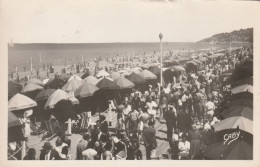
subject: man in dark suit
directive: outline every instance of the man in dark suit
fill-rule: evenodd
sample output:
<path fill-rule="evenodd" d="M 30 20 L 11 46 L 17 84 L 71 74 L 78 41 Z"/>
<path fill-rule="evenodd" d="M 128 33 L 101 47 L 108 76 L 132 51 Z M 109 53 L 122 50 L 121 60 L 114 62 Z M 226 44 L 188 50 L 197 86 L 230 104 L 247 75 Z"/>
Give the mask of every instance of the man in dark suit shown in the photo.
<path fill-rule="evenodd" d="M 151 158 L 155 158 L 155 155 L 150 155 L 156 152 L 155 151 L 155 150 L 157 146 L 156 135 L 156 131 L 153 126 L 154 124 L 154 123 L 150 121 L 149 123 L 148 121 L 148 126 L 150 127 L 144 128 L 143 132 L 143 136 L 144 144 L 146 148 L 146 158 L 147 160 L 151 160 Z"/>
<path fill-rule="evenodd" d="M 173 127 L 175 131 L 176 129 L 176 110 L 173 106 L 169 105 L 168 104 L 168 110 L 165 112 L 164 117 L 165 121 L 166 119 L 167 133 L 167 138 L 169 142 L 171 141 L 173 132 Z"/>
<path fill-rule="evenodd" d="M 82 152 L 87 149 L 88 144 L 90 139 L 90 134 L 87 133 L 83 135 L 83 139 L 79 142 L 77 146 L 76 159 L 79 160 L 83 160 Z"/>
<path fill-rule="evenodd" d="M 52 144 L 51 146 L 50 142 L 45 142 L 40 154 L 40 160 L 60 160 L 60 157 L 58 153 L 54 148 L 53 150 Z"/>

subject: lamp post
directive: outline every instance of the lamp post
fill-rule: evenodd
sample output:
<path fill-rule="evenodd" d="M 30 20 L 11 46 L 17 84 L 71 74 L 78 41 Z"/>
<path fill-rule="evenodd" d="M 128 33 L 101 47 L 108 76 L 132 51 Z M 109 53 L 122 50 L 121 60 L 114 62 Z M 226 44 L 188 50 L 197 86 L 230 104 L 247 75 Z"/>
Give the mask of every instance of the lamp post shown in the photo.
<path fill-rule="evenodd" d="M 162 86 L 162 55 L 163 57 L 162 53 L 163 55 L 162 48 L 162 42 L 163 34 L 161 33 L 159 34 L 160 42 L 160 55 L 161 53 L 160 58 L 160 87 Z M 160 92 L 160 88 L 159 87 L 159 89 Z"/>

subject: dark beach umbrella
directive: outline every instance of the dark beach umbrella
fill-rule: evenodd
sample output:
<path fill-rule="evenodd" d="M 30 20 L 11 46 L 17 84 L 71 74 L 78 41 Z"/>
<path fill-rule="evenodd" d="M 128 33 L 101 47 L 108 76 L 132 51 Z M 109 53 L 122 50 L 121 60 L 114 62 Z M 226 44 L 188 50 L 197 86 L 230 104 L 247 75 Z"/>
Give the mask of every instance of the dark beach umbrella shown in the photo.
<path fill-rule="evenodd" d="M 51 79 L 47 82 L 45 86 L 47 87 L 45 88 L 49 88 L 56 89 L 60 88 L 65 85 L 66 82 L 65 81 L 61 79 L 56 77 L 56 78 Z"/>
<path fill-rule="evenodd" d="M 253 100 L 249 98 L 236 98 L 238 99 L 231 100 L 227 105 L 227 107 L 232 108 L 230 107 L 241 106 L 246 106 L 252 108 L 253 108 Z"/>
<path fill-rule="evenodd" d="M 8 114 L 8 128 L 19 125 L 21 125 L 21 123 L 18 118 L 15 114 L 9 111 Z"/>
<path fill-rule="evenodd" d="M 234 81 L 234 83 L 240 80 L 252 77 L 253 75 L 253 61 L 246 61 L 242 63 L 237 66 L 232 74 L 231 79 L 233 83 Z"/>
<path fill-rule="evenodd" d="M 69 74 L 63 73 L 58 77 L 61 79 L 65 81 L 66 83 L 68 80 L 71 76 Z"/>
<path fill-rule="evenodd" d="M 173 81 L 173 76 L 174 74 L 172 70 L 168 69 L 164 71 L 163 76 L 166 83 L 172 83 Z"/>
<path fill-rule="evenodd" d="M 116 83 L 109 79 L 105 77 L 103 79 L 99 81 L 96 85 L 97 87 L 104 90 L 105 89 L 111 90 L 112 88 L 112 90 L 115 89 L 119 89 L 119 87 Z"/>
<path fill-rule="evenodd" d="M 20 93 L 23 87 L 23 85 L 17 83 L 12 81 L 9 81 L 8 84 L 8 99 L 12 98 L 15 94 Z"/>
<path fill-rule="evenodd" d="M 152 72 L 154 74 L 158 76 L 160 76 L 160 68 L 156 66 L 154 66 L 147 69 Z"/>
<path fill-rule="evenodd" d="M 249 107 L 245 106 L 237 106 L 230 108 L 226 110 L 225 110 L 219 114 L 224 118 L 234 117 L 237 116 L 241 116 L 251 120 L 253 120 L 253 109 Z"/>
<path fill-rule="evenodd" d="M 253 158 L 253 146 L 244 141 L 240 140 L 239 139 L 236 143 L 228 145 L 225 145 L 223 141 L 212 144 L 206 147 L 205 148 L 202 153 L 204 158 L 206 159 L 215 160 L 252 160 Z"/>
<path fill-rule="evenodd" d="M 36 98 L 34 99 L 37 101 L 47 100 L 51 95 L 51 94 L 55 92 L 55 89 L 46 89 L 44 90 L 43 90 L 37 94 Z"/>
<path fill-rule="evenodd" d="M 249 77 L 251 78 L 247 78 L 240 80 L 239 80 L 233 84 L 233 87 L 244 85 L 249 84 L 247 85 L 252 85 L 253 87 L 253 77 Z"/>
<path fill-rule="evenodd" d="M 125 77 L 133 83 L 137 85 L 137 84 L 141 84 L 146 82 L 145 79 L 144 79 L 139 75 L 134 72 L 133 72 L 128 76 Z"/>
<path fill-rule="evenodd" d="M 84 79 L 90 75 L 88 74 L 90 73 L 86 72 L 80 77 L 83 79 Z"/>

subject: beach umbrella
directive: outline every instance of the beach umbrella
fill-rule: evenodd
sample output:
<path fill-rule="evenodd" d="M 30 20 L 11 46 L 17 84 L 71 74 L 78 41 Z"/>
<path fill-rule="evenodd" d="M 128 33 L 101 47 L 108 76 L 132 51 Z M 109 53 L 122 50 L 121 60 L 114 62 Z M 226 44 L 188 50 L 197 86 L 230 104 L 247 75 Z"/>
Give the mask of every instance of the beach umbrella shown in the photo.
<path fill-rule="evenodd" d="M 185 71 L 185 68 L 181 66 L 173 66 L 170 68 L 174 71 Z"/>
<path fill-rule="evenodd" d="M 239 106 L 247 106 L 253 108 L 253 100 L 249 98 L 237 98 L 235 99 L 230 101 L 227 105 L 227 107 L 232 108 L 230 107 Z"/>
<path fill-rule="evenodd" d="M 135 74 L 140 74 L 142 70 L 142 68 L 140 67 L 135 67 L 130 70 L 131 71 L 137 73 Z"/>
<path fill-rule="evenodd" d="M 85 72 L 81 77 L 83 80 L 90 75 L 89 74 L 88 72 L 87 72 Z"/>
<path fill-rule="evenodd" d="M 76 79 L 76 76 L 75 78 L 66 83 L 62 88 L 62 90 L 66 91 L 67 92 L 76 91 L 83 83 L 83 81 L 81 80 Z"/>
<path fill-rule="evenodd" d="M 226 145 L 223 141 L 212 144 L 204 148 L 202 152 L 202 156 L 206 159 L 217 160 L 252 160 L 253 158 L 253 149 L 252 145 L 242 140 L 239 140 L 234 143 L 235 144 L 230 145 Z"/>
<path fill-rule="evenodd" d="M 46 84 L 49 80 L 49 78 L 45 79 L 41 82 L 44 84 Z"/>
<path fill-rule="evenodd" d="M 248 84 L 243 85 L 239 86 L 238 86 L 234 88 L 231 89 L 231 93 L 234 94 L 240 93 L 243 92 L 249 92 L 253 94 L 253 86 Z"/>
<path fill-rule="evenodd" d="M 71 101 L 73 105 L 78 104 L 79 104 L 79 100 L 77 98 L 73 97 L 67 99 Z"/>
<path fill-rule="evenodd" d="M 68 80 L 71 76 L 70 75 L 65 73 L 60 73 L 62 74 L 58 77 L 61 79 L 65 81 L 69 81 Z"/>
<path fill-rule="evenodd" d="M 96 86 L 90 83 L 86 82 L 84 82 L 75 92 L 75 97 L 81 98 L 86 97 L 93 96 L 94 93 L 100 89 Z"/>
<path fill-rule="evenodd" d="M 99 80 L 95 77 L 90 75 L 91 76 L 89 76 L 84 79 L 84 81 L 89 83 L 95 85 L 97 84 Z"/>
<path fill-rule="evenodd" d="M 11 111 L 24 109 L 31 108 L 37 106 L 37 103 L 35 101 L 24 95 L 17 93 L 16 95 L 11 98 L 8 102 L 8 110 Z"/>
<path fill-rule="evenodd" d="M 146 80 L 155 79 L 157 79 L 157 76 L 151 72 L 146 69 L 142 71 L 139 75 Z"/>
<path fill-rule="evenodd" d="M 160 68 L 156 66 L 154 66 L 147 69 L 152 72 L 154 74 L 158 76 L 160 75 Z"/>
<path fill-rule="evenodd" d="M 13 113 L 9 111 L 8 114 L 8 128 L 19 125 L 21 125 L 21 123 L 17 116 Z"/>
<path fill-rule="evenodd" d="M 141 76 L 134 72 L 133 72 L 128 76 L 126 76 L 127 79 L 133 83 L 137 85 L 138 84 L 146 83 L 145 82 L 145 78 L 144 80 Z"/>
<path fill-rule="evenodd" d="M 106 77 L 105 77 L 101 79 L 96 85 L 98 88 L 103 89 L 119 89 L 119 86 L 114 82 Z"/>
<path fill-rule="evenodd" d="M 56 91 L 52 93 L 50 97 L 48 99 L 44 107 L 45 111 L 46 109 L 50 109 L 54 108 L 55 104 L 59 101 L 63 99 L 68 99 L 68 93 L 60 89 L 57 89 Z"/>
<path fill-rule="evenodd" d="M 33 78 L 29 80 L 29 83 L 33 83 L 39 85 L 40 86 L 44 86 L 44 85 L 41 80 L 40 80 L 36 78 Z"/>
<path fill-rule="evenodd" d="M 23 85 L 20 84 L 12 81 L 9 81 L 8 84 L 8 98 L 10 98 L 14 96 L 15 94 L 20 93 L 23 88 Z"/>
<path fill-rule="evenodd" d="M 48 88 L 58 89 L 61 88 L 65 83 L 65 81 L 57 77 L 51 79 L 49 79 L 47 83 L 44 85 Z"/>
<path fill-rule="evenodd" d="M 227 118 L 237 116 L 241 116 L 251 120 L 253 120 L 253 109 L 249 107 L 245 106 L 235 106 L 233 107 L 228 109 L 221 112 L 220 114 L 223 118 Z"/>
<path fill-rule="evenodd" d="M 220 122 L 213 125 L 214 129 L 216 130 L 214 131 L 219 131 L 227 129 L 234 129 L 238 128 L 249 133 L 253 134 L 253 121 L 244 117 L 238 116 L 233 116 L 235 117 L 230 117 L 221 121 Z"/>
<path fill-rule="evenodd" d="M 108 77 L 110 74 L 104 70 L 101 70 L 101 72 L 100 70 L 96 76 L 97 78 L 102 77 Z"/>
<path fill-rule="evenodd" d="M 74 79 L 81 81 L 82 81 L 82 78 L 76 75 L 72 75 L 68 80 L 68 82 Z"/>
<path fill-rule="evenodd" d="M 37 94 L 36 98 L 35 99 L 36 101 L 47 100 L 52 94 L 53 93 L 55 92 L 55 89 L 46 89 L 44 90 L 43 90 Z"/>
<path fill-rule="evenodd" d="M 116 80 L 116 84 L 118 85 L 120 89 L 133 88 L 135 86 L 134 83 L 133 83 L 124 77 L 122 76 Z"/>
<path fill-rule="evenodd" d="M 111 78 L 115 80 L 117 79 L 121 76 L 120 73 L 116 72 L 112 72 L 110 75 Z"/>
<path fill-rule="evenodd" d="M 254 86 L 253 85 L 253 77 L 249 77 L 251 78 L 247 78 L 240 80 L 236 81 L 234 84 L 234 86 L 238 86 L 245 85 L 246 84 Z"/>
<path fill-rule="evenodd" d="M 166 69 L 163 73 L 163 77 L 167 83 L 172 83 L 173 82 L 173 78 L 174 74 L 172 70 L 168 69 Z"/>
<path fill-rule="evenodd" d="M 22 90 L 21 92 L 24 93 L 30 92 L 38 90 L 43 90 L 43 87 L 40 86 L 34 83 L 28 83 Z"/>

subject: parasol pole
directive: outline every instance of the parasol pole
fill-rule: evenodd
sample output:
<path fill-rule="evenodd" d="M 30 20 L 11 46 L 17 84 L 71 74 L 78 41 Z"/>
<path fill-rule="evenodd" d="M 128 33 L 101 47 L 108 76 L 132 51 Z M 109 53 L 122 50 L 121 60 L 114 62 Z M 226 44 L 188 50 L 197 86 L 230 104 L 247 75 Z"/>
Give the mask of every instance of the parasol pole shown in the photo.
<path fill-rule="evenodd" d="M 33 70 L 32 65 L 33 67 L 32 62 L 32 56 L 31 59 L 31 63 L 30 68 L 32 73 Z"/>
<path fill-rule="evenodd" d="M 25 142 L 27 141 L 22 141 L 22 146 L 21 155 L 21 159 L 22 161 L 25 156 L 26 154 L 26 143 Z"/>
<path fill-rule="evenodd" d="M 160 83 L 159 90 L 159 94 L 160 96 L 160 91 L 162 84 L 162 58 L 163 54 L 162 49 L 162 42 L 163 34 L 161 33 L 159 34 L 160 42 Z"/>

